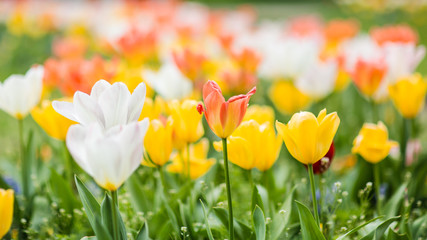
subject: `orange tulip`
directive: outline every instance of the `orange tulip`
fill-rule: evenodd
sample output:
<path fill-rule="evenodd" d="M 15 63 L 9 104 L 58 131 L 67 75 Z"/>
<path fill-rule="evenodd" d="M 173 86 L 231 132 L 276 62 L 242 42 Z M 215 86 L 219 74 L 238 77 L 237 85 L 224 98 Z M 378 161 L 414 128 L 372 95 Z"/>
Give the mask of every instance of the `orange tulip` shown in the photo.
<path fill-rule="evenodd" d="M 355 69 L 353 73 L 353 80 L 355 84 L 361 93 L 369 97 L 371 97 L 377 90 L 380 84 L 383 79 L 386 72 L 387 68 L 385 64 L 381 62 L 375 63 L 371 63 L 361 60 L 356 63 Z"/>
<path fill-rule="evenodd" d="M 212 131 L 219 137 L 224 139 L 231 135 L 235 129 L 239 126 L 242 121 L 246 111 L 250 97 L 256 92 L 256 86 L 245 95 L 239 95 L 231 97 L 228 101 L 225 101 L 220 88 L 216 82 L 212 81 L 208 81 L 203 88 L 203 96 L 205 107 L 201 104 L 197 105 L 197 109 L 200 114 L 205 113 L 205 117 Z"/>

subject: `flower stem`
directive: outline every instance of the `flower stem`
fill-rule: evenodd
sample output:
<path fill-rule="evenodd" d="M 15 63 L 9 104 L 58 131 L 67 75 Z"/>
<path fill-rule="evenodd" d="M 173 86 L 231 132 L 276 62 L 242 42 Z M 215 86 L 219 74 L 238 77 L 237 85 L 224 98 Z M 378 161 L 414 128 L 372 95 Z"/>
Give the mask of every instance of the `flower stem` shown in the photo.
<path fill-rule="evenodd" d="M 248 177 L 251 187 L 252 190 L 254 186 L 254 183 L 252 173 L 252 169 L 249 169 L 248 171 L 247 169 Z"/>
<path fill-rule="evenodd" d="M 21 155 L 21 172 L 23 192 L 24 196 L 26 200 L 29 200 L 29 185 L 30 168 L 30 164 L 25 153 L 24 135 L 23 124 L 23 119 L 19 119 L 18 121 L 19 129 L 19 136 Z"/>
<path fill-rule="evenodd" d="M 229 230 L 230 240 L 233 240 L 234 238 L 234 231 L 233 212 L 232 206 L 231 189 L 229 174 L 228 161 L 227 143 L 227 139 L 225 138 L 222 139 L 223 149 L 224 164 L 225 168 L 224 171 L 225 171 L 227 194 L 228 201 L 229 215 Z"/>
<path fill-rule="evenodd" d="M 375 189 L 377 201 L 377 213 L 379 217 L 381 214 L 381 206 L 382 200 L 380 194 L 380 179 L 379 168 L 378 164 L 374 164 L 374 179 Z"/>
<path fill-rule="evenodd" d="M 167 191 L 166 187 L 167 188 L 166 182 L 163 171 L 162 166 L 158 166 L 157 168 L 159 173 L 161 183 L 163 191 L 163 193 L 167 194 L 166 193 Z"/>
<path fill-rule="evenodd" d="M 319 218 L 317 202 L 316 194 L 315 189 L 314 175 L 313 168 L 313 164 L 308 164 L 309 174 L 310 182 L 311 186 L 311 190 L 313 205 L 314 212 L 315 218 L 318 227 L 319 225 L 320 227 L 319 222 Z"/>
<path fill-rule="evenodd" d="M 401 164 L 402 169 L 404 169 L 405 168 L 406 158 L 407 145 L 409 138 L 410 140 L 411 129 L 410 131 L 411 125 L 410 119 L 404 118 L 403 119 L 402 136 L 401 140 L 400 149 L 402 161 Z"/>
<path fill-rule="evenodd" d="M 187 165 L 186 163 L 187 169 L 187 173 L 188 181 L 191 181 L 190 168 L 190 143 L 187 143 Z"/>
<path fill-rule="evenodd" d="M 112 202 L 112 214 L 113 228 L 114 240 L 118 240 L 119 238 L 118 221 L 117 217 L 118 215 L 117 209 L 118 207 L 118 195 L 117 190 L 113 190 L 112 192 L 111 190 Z"/>

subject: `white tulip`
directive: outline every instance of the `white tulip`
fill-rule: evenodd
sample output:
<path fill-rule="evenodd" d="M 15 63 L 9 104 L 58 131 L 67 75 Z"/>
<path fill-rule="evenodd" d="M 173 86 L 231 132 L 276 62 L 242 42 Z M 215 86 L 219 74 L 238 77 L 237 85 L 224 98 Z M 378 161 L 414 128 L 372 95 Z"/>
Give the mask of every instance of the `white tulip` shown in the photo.
<path fill-rule="evenodd" d="M 139 119 L 144 103 L 146 92 L 146 88 L 144 83 L 140 83 L 131 94 L 127 87 L 124 83 L 118 82 L 111 84 L 104 80 L 100 80 L 92 88 L 90 95 L 79 91 L 74 94 L 73 102 L 53 101 L 53 108 L 59 113 L 69 119 L 77 122 L 85 126 L 91 125 L 92 123 L 96 123 L 104 129 L 108 129 L 117 125 L 122 125 L 136 121 Z"/>
<path fill-rule="evenodd" d="M 299 77 L 295 80 L 295 85 L 300 91 L 313 98 L 318 99 L 325 97 L 332 92 L 335 86 L 335 82 L 337 77 L 337 73 L 338 67 L 337 62 L 333 60 L 329 60 L 324 62 L 318 61 L 314 64 L 308 67 L 306 71 Z"/>
<path fill-rule="evenodd" d="M 340 50 L 341 50 L 345 58 L 345 69 L 349 72 L 353 72 L 358 61 L 361 60 L 369 62 L 378 62 L 384 58 L 382 49 L 380 47 L 369 35 L 363 35 L 355 37 L 355 38 L 345 42 L 340 46 Z"/>
<path fill-rule="evenodd" d="M 14 74 L 9 77 L 2 83 L 0 81 L 0 109 L 4 110 L 4 111 L 18 119 L 23 119 L 39 102 L 41 98 L 43 84 L 44 68 L 40 66 L 30 68 L 25 75 Z"/>
<path fill-rule="evenodd" d="M 79 124 L 73 125 L 69 128 L 66 139 L 66 145 L 75 160 L 81 168 L 94 178 L 95 182 L 104 189 L 112 191 L 117 190 L 139 166 L 143 155 L 143 143 L 149 122 L 147 118 L 139 122 L 132 122 L 126 125 L 117 125 L 105 131 L 100 125 L 95 123 L 85 126 Z"/>
<path fill-rule="evenodd" d="M 156 72 L 151 70 L 145 70 L 142 72 L 142 76 L 147 82 L 160 96 L 166 100 L 181 99 L 191 94 L 192 90 L 192 82 L 188 78 L 184 76 L 174 63 L 168 62 L 163 65 L 160 70 Z"/>
<path fill-rule="evenodd" d="M 379 102 L 387 100 L 388 96 L 388 86 L 395 83 L 398 79 L 412 74 L 425 55 L 426 50 L 424 46 L 417 46 L 413 43 L 397 43 L 389 42 L 384 44 L 383 49 L 384 56 L 384 60 L 387 65 L 387 71 L 378 89 L 374 95 L 374 99 Z"/>

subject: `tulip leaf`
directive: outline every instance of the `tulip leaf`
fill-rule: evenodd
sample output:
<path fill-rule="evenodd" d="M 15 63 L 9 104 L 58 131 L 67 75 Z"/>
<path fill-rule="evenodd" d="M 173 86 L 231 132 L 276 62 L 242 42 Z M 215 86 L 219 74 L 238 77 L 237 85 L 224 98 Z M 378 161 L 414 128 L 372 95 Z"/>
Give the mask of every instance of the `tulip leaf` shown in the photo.
<path fill-rule="evenodd" d="M 256 205 L 252 214 L 253 225 L 255 232 L 256 236 L 256 240 L 265 240 L 266 238 L 266 226 L 265 217 L 263 212 L 261 208 L 257 205 Z"/>
<path fill-rule="evenodd" d="M 297 204 L 300 220 L 302 235 L 303 240 L 309 240 L 314 239 L 321 240 L 325 240 L 325 238 L 321 232 L 318 225 L 316 223 L 309 209 L 303 204 L 297 201 L 295 201 Z"/>
<path fill-rule="evenodd" d="M 73 209 L 75 208 L 79 208 L 80 204 L 75 197 L 69 183 L 54 170 L 56 169 L 51 168 L 49 183 L 49 187 L 51 194 L 52 192 L 51 196 L 55 202 L 57 202 L 60 207 L 61 208 L 65 209 L 68 213 L 73 213 Z"/>
<path fill-rule="evenodd" d="M 132 174 L 130 178 L 125 182 L 126 189 L 129 193 L 131 198 L 132 205 L 133 204 L 137 210 L 143 212 L 147 212 L 151 210 L 152 206 L 148 200 L 147 194 L 148 195 L 149 193 L 142 188 L 143 184 L 140 180 L 138 174 Z"/>
<path fill-rule="evenodd" d="M 234 219 L 234 228 L 235 234 L 237 239 L 250 239 L 251 235 L 252 229 L 248 226 L 235 218 Z M 213 210 L 215 214 L 224 227 L 228 229 L 228 212 L 225 208 L 214 207 Z"/>
<path fill-rule="evenodd" d="M 383 211 L 386 215 L 388 217 L 396 216 L 401 204 L 405 193 L 405 189 L 407 188 L 407 183 L 403 183 L 405 184 L 402 184 L 389 200 L 384 207 L 384 211 Z"/>
<path fill-rule="evenodd" d="M 381 218 L 381 216 L 377 217 L 366 222 L 365 223 L 358 226 L 352 229 L 343 235 L 342 235 L 335 240 L 342 240 L 354 233 L 357 232 L 357 231 L 370 223 L 375 221 Z"/>
<path fill-rule="evenodd" d="M 163 196 L 162 199 L 164 200 L 164 204 L 167 214 L 172 225 L 172 226 L 176 232 L 177 233 L 179 234 L 180 232 L 180 230 L 178 222 L 176 215 L 172 209 L 167 201 L 166 201 Z"/>
<path fill-rule="evenodd" d="M 112 205 L 111 201 L 112 203 L 111 197 L 107 194 L 105 194 L 105 196 L 101 204 L 101 213 L 102 223 L 109 231 L 109 233 L 113 236 L 114 236 L 113 229 L 113 220 L 112 222 L 113 217 L 111 207 Z"/>
<path fill-rule="evenodd" d="M 85 210 L 88 219 L 92 226 L 94 226 L 95 220 L 95 219 L 100 217 L 100 206 L 98 202 L 92 194 L 76 175 L 75 180 L 79 195 Z"/>
<path fill-rule="evenodd" d="M 418 239 L 420 236 L 422 231 L 420 231 L 423 227 L 427 221 L 427 214 L 425 214 L 425 215 L 415 220 L 412 225 L 412 236 L 413 234 L 414 239 Z"/>
<path fill-rule="evenodd" d="M 210 227 L 208 219 L 208 216 L 203 202 L 200 198 L 200 203 L 201 203 L 204 215 L 205 225 L 206 223 L 206 229 L 208 236 L 209 240 L 214 240 Z"/>
<path fill-rule="evenodd" d="M 253 186 L 252 195 L 252 200 L 251 209 L 255 209 L 256 206 L 260 207 L 263 212 L 264 212 L 264 205 L 260 194 L 259 193 L 258 189 L 256 185 Z"/>
<path fill-rule="evenodd" d="M 278 239 L 285 228 L 288 224 L 291 216 L 292 210 L 293 196 L 297 186 L 298 185 L 294 186 L 289 194 L 281 206 L 281 210 L 275 214 L 273 220 L 271 228 L 271 239 L 274 240 Z"/>
<path fill-rule="evenodd" d="M 145 221 L 138 234 L 136 238 L 136 240 L 150 240 L 149 233 L 149 229 L 147 221 Z"/>
<path fill-rule="evenodd" d="M 389 240 L 409 240 L 409 237 L 405 234 L 400 234 L 396 232 L 392 229 L 389 230 L 389 231 L 386 239 Z"/>
<path fill-rule="evenodd" d="M 399 219 L 401 217 L 399 216 L 396 217 L 393 217 L 386 220 L 381 223 L 372 231 L 362 238 L 360 239 L 363 240 L 381 240 L 385 232 L 391 223 Z"/>
<path fill-rule="evenodd" d="M 101 207 L 98 202 L 86 187 L 76 175 L 75 180 L 79 195 L 84 207 L 86 214 L 95 234 L 97 237 L 97 239 L 104 239 L 108 240 L 112 238 L 108 231 L 102 223 L 101 216 Z"/>

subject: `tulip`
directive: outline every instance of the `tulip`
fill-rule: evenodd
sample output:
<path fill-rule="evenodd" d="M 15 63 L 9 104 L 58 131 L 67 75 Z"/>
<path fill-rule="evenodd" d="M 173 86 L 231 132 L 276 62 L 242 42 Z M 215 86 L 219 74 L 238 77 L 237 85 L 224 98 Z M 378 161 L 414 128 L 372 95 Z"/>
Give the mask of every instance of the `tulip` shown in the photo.
<path fill-rule="evenodd" d="M 273 108 L 269 106 L 252 105 L 247 108 L 247 111 L 243 119 L 243 121 L 254 120 L 260 124 L 262 124 L 268 122 L 271 124 L 275 123 L 274 122 L 275 116 L 274 110 Z"/>
<path fill-rule="evenodd" d="M 381 45 L 389 42 L 410 43 L 414 43 L 416 44 L 418 40 L 418 36 L 416 32 L 410 27 L 405 25 L 394 25 L 396 26 L 392 26 L 378 27 L 371 30 L 371 34 L 374 39 Z"/>
<path fill-rule="evenodd" d="M 44 100 L 41 105 L 41 107 L 36 106 L 31 112 L 31 115 L 40 127 L 51 137 L 61 141 L 65 140 L 66 135 L 69 127 L 77 122 L 75 122 L 64 117 L 55 111 L 52 106 L 52 102 L 48 100 Z M 63 100 L 68 101 L 68 98 Z"/>
<path fill-rule="evenodd" d="M 44 70 L 42 66 L 36 66 L 29 69 L 25 75 L 14 74 L 9 77 L 2 83 L 0 83 L 0 109 L 4 110 L 4 111 L 17 119 L 21 119 L 25 118 L 32 108 L 36 106 L 39 102 L 42 94 L 43 78 Z"/>
<path fill-rule="evenodd" d="M 313 164 L 323 158 L 329 150 L 336 132 L 339 126 L 340 120 L 336 112 L 326 115 L 326 109 L 322 109 L 317 118 L 311 112 L 302 112 L 294 114 L 291 119 L 286 125 L 277 121 L 276 122 L 276 128 L 278 132 L 282 137 L 288 150 L 293 157 L 302 163 L 308 165 L 314 212 L 317 225 L 319 225 L 319 218 L 318 213 L 314 179 Z"/>
<path fill-rule="evenodd" d="M 156 96 L 154 99 L 148 98 L 145 99 L 144 104 L 139 120 L 143 120 L 146 117 L 150 119 L 151 120 L 160 118 L 166 111 L 167 107 L 167 105 L 163 99 L 159 96 Z"/>
<path fill-rule="evenodd" d="M 195 110 L 198 105 L 197 101 L 191 100 L 184 100 L 182 103 L 176 100 L 169 103 L 169 108 L 170 114 L 173 120 L 173 139 L 175 148 L 180 149 L 186 145 L 195 142 L 203 136 L 204 132 L 202 121 L 202 115 L 198 114 Z"/>
<path fill-rule="evenodd" d="M 104 129 L 108 129 L 118 125 L 123 125 L 135 121 L 137 121 L 140 116 L 144 103 L 146 88 L 144 83 L 140 83 L 131 95 L 127 87 L 124 83 L 118 82 L 111 85 L 111 84 L 104 80 L 99 80 L 93 87 L 90 95 L 79 91 L 74 94 L 73 102 L 53 101 L 52 106 L 58 113 L 71 120 L 86 126 L 96 123 Z"/>
<path fill-rule="evenodd" d="M 181 73 L 174 63 L 166 63 L 156 72 L 149 70 L 145 70 L 141 73 L 143 78 L 164 100 L 172 100 L 177 99 L 179 100 L 189 96 L 193 89 L 192 82 L 186 77 Z"/>
<path fill-rule="evenodd" d="M 14 191 L 10 189 L 6 190 L 2 189 L 0 189 L 0 239 L 1 239 L 6 235 L 10 228 L 12 223 L 13 218 L 14 202 Z"/>
<path fill-rule="evenodd" d="M 225 100 L 219 87 L 218 84 L 213 81 L 208 81 L 203 88 L 203 97 L 205 105 L 205 108 L 200 104 L 196 107 L 200 114 L 204 111 L 205 117 L 212 131 L 219 137 L 224 139 L 231 135 L 234 130 L 239 126 L 245 114 L 250 97 L 256 92 L 256 86 L 245 95 L 232 96 L 227 102 Z"/>
<path fill-rule="evenodd" d="M 363 60 L 359 60 L 356 64 L 355 69 L 352 75 L 354 83 L 361 93 L 369 97 L 372 97 L 379 87 L 384 78 L 387 68 L 385 64 L 381 62 L 373 63 L 368 62 Z"/>
<path fill-rule="evenodd" d="M 91 176 L 92 176 L 98 185 L 107 190 L 114 191 L 118 189 L 123 183 L 138 167 L 141 161 L 143 154 L 144 139 L 149 123 L 148 119 L 144 119 L 143 121 L 130 123 L 126 125 L 118 125 L 105 131 L 101 126 L 95 123 L 87 126 L 78 124 L 70 126 L 66 139 L 67 146 L 71 154 L 79 166 Z"/>
<path fill-rule="evenodd" d="M 172 118 L 168 118 L 164 124 L 161 120 L 154 119 L 150 121 L 150 125 L 145 136 L 144 143 L 145 151 L 148 155 L 148 161 L 144 160 L 143 164 L 148 166 L 153 167 L 153 163 L 157 166 L 163 166 L 170 158 L 172 151 L 172 125 L 173 121 Z"/>
<path fill-rule="evenodd" d="M 381 215 L 381 205 L 382 199 L 380 193 L 380 180 L 379 167 L 377 163 L 381 161 L 386 158 L 389 153 L 391 148 L 399 146 L 397 142 L 388 140 L 388 132 L 386 127 L 381 121 L 377 124 L 367 123 L 364 124 L 357 137 L 354 139 L 353 144 L 352 153 L 361 155 L 365 160 L 373 164 L 374 164 L 374 177 L 377 202 L 377 209 L 378 215 Z"/>
<path fill-rule="evenodd" d="M 375 164 L 379 162 L 385 158 L 389 153 L 391 148 L 399 145 L 394 141 L 388 141 L 388 132 L 386 127 L 381 121 L 376 124 L 369 123 L 365 123 L 360 131 L 358 136 L 354 139 L 353 144 L 352 152 L 359 154 L 367 161 L 371 163 Z"/>
<path fill-rule="evenodd" d="M 420 113 L 423 108 L 427 89 L 427 84 L 420 74 L 414 74 L 414 75 L 402 78 L 395 83 L 389 87 L 389 94 L 395 106 L 402 116 L 408 119 L 414 118 Z"/>
<path fill-rule="evenodd" d="M 208 81 L 203 87 L 203 99 L 205 104 L 204 108 L 202 104 L 197 105 L 197 110 L 200 114 L 205 113 L 205 117 L 211 129 L 218 137 L 222 138 L 223 148 L 225 178 L 229 211 L 229 228 L 230 240 L 234 240 L 234 231 L 233 212 L 231 196 L 231 189 L 228 164 L 227 139 L 240 124 L 244 117 L 250 98 L 256 91 L 256 86 L 245 95 L 232 96 L 228 101 L 225 101 L 220 88 L 214 81 Z"/>
<path fill-rule="evenodd" d="M 334 90 L 338 67 L 336 61 L 328 60 L 324 62 L 319 61 L 311 65 L 311 67 L 300 76 L 296 80 L 295 85 L 300 91 L 309 96 L 315 99 L 320 99 L 325 97 L 329 94 Z"/>
<path fill-rule="evenodd" d="M 209 169 L 215 164 L 215 159 L 209 158 L 208 160 L 207 156 L 209 149 L 209 143 L 207 139 L 203 139 L 197 143 L 190 146 L 190 163 L 188 166 L 188 162 L 181 158 L 188 155 L 187 149 L 184 149 L 181 154 L 175 154 L 172 158 L 172 162 L 167 168 L 168 171 L 174 173 L 188 174 L 189 169 L 191 179 L 196 179 L 202 176 L 209 171 Z"/>
<path fill-rule="evenodd" d="M 276 135 L 273 127 L 269 121 L 262 124 L 259 123 L 254 120 L 250 120 L 242 123 L 228 139 L 227 143 L 230 154 L 230 161 L 238 166 L 247 170 L 254 168 L 264 171 L 270 169 L 277 159 L 279 155 L 282 143 L 282 141 L 280 137 Z M 214 146 L 217 151 L 223 151 L 221 142 L 215 142 Z"/>
<path fill-rule="evenodd" d="M 274 105 L 278 110 L 284 114 L 292 114 L 305 108 L 310 104 L 310 97 L 306 95 L 299 90 L 289 81 L 277 81 L 270 87 L 269 94 L 270 98 Z"/>
<path fill-rule="evenodd" d="M 291 155 L 297 160 L 304 164 L 313 164 L 320 160 L 328 152 L 340 122 L 340 120 L 336 112 L 326 115 L 326 109 L 323 109 L 319 114 L 317 118 L 311 112 L 302 112 L 294 114 L 291 119 L 286 125 L 277 121 L 276 122 L 276 127 Z"/>

